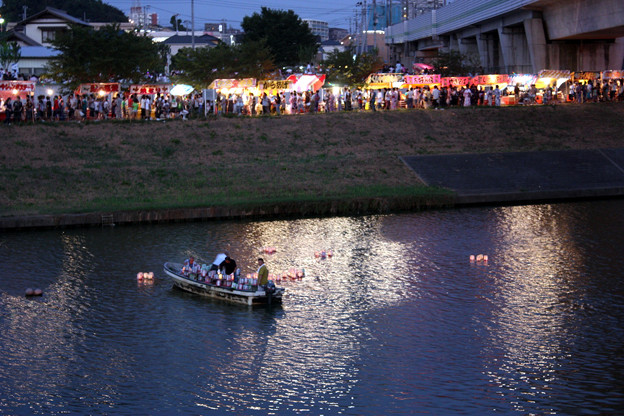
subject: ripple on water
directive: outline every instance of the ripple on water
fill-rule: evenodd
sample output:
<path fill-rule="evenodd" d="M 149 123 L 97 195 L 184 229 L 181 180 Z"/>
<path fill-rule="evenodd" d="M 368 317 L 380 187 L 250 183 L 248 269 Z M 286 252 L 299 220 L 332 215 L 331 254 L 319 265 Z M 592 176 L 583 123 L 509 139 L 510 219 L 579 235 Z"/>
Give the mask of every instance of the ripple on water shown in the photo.
<path fill-rule="evenodd" d="M 17 414 L 161 414 L 232 413 L 317 414 L 486 414 L 567 414 L 581 412 L 615 413 L 623 398 L 624 288 L 620 278 L 622 233 L 613 232 L 624 223 L 622 201 L 588 203 L 467 209 L 398 215 L 280 221 L 217 222 L 4 234 L 0 248 L 3 267 L 0 279 L 0 391 L 11 392 L 0 400 L 0 413 Z M 202 298 L 173 289 L 161 266 L 167 260 L 181 261 L 191 255 L 208 264 L 220 250 L 229 250 L 246 274 L 255 271 L 256 258 L 262 255 L 273 273 L 305 267 L 306 278 L 282 283 L 288 290 L 282 307 L 252 309 Z M 136 272 L 155 271 L 154 283 L 137 283 Z M 28 299 L 23 296 L 25 287 L 42 287 L 44 296 Z M 470 264 L 470 254 L 489 254 L 489 264 Z M 333 258 L 316 259 L 314 251 L 333 249 Z M 273 256 L 262 252 L 265 245 L 278 248 Z"/>

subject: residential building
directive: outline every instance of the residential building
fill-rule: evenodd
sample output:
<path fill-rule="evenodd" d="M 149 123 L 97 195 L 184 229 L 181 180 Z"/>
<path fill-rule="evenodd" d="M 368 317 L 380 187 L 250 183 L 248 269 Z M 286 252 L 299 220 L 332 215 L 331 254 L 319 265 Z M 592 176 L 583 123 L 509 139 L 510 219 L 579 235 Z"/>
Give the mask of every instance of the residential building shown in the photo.
<path fill-rule="evenodd" d="M 317 20 L 311 19 L 301 19 L 307 23 L 311 31 L 314 35 L 318 36 L 321 42 L 325 41 L 329 39 L 329 27 L 328 22 L 324 21 Z"/>

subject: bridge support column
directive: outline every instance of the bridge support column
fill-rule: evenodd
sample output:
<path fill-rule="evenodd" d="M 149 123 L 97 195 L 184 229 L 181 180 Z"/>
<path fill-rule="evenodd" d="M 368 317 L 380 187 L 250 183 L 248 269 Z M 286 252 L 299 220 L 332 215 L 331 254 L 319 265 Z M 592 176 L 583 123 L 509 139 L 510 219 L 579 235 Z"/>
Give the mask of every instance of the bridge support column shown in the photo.
<path fill-rule="evenodd" d="M 527 42 L 522 26 L 516 27 L 500 27 L 498 30 L 500 41 L 503 60 L 504 64 L 503 71 L 508 74 L 514 72 L 521 73 L 528 72 L 533 68 L 530 68 L 530 60 Z"/>
<path fill-rule="evenodd" d="M 538 73 L 538 71 L 548 68 L 547 59 L 548 53 L 543 21 L 541 18 L 524 19 L 524 25 L 532 69 L 532 73 Z"/>
<path fill-rule="evenodd" d="M 609 55 L 608 69 L 620 69 L 624 68 L 624 37 L 620 38 L 616 38 L 614 43 L 611 45 Z"/>

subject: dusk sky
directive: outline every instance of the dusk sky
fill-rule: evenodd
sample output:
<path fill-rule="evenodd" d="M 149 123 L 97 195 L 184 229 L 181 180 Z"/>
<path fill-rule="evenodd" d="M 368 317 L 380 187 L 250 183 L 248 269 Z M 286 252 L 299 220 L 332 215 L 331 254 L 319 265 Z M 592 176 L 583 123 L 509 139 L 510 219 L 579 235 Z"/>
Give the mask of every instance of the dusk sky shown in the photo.
<path fill-rule="evenodd" d="M 357 0 L 325 0 L 303 1 L 269 0 L 260 1 L 248 0 L 194 0 L 195 16 L 195 28 L 199 30 L 203 29 L 205 23 L 220 22 L 224 20 L 229 26 L 239 28 L 243 17 L 252 15 L 255 11 L 259 13 L 262 6 L 274 9 L 287 10 L 292 9 L 299 17 L 327 21 L 330 27 L 350 28 L 350 19 L 354 20 Z M 179 13 L 182 21 L 191 21 L 191 0 L 138 0 L 142 7 L 148 7 L 148 14 L 158 13 L 160 25 L 168 25 L 171 16 Z M 126 15 L 130 15 L 130 8 L 135 4 L 137 0 L 103 0 L 103 2 L 116 7 L 123 11 Z"/>

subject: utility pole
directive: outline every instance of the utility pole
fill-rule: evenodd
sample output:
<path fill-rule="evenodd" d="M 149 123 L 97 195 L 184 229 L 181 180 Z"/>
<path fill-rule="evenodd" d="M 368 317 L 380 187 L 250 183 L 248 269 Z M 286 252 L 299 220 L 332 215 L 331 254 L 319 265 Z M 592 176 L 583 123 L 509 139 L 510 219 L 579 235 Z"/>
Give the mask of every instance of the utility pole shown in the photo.
<path fill-rule="evenodd" d="M 149 11 L 148 11 L 150 7 L 151 6 L 147 5 L 144 8 L 144 18 L 145 30 L 146 32 L 150 25 L 150 24 L 148 19 L 150 18 L 149 13 Z"/>
<path fill-rule="evenodd" d="M 368 11 L 367 4 L 367 0 L 363 0 L 362 14 L 361 19 L 362 21 L 360 34 L 361 38 L 361 49 L 362 53 L 368 52 L 368 44 L 367 40 L 368 30 L 368 22 L 367 15 Z"/>
<path fill-rule="evenodd" d="M 373 0 L 373 19 L 374 39 L 374 47 L 377 48 L 377 31 L 378 17 L 376 0 Z"/>
<path fill-rule="evenodd" d="M 192 46 L 193 51 L 195 49 L 195 45 L 194 26 L 194 0 L 191 0 L 191 28 Z"/>
<path fill-rule="evenodd" d="M 27 11 L 28 7 L 24 5 L 23 7 L 22 5 L 23 9 L 23 20 L 26 20 L 27 16 Z"/>

